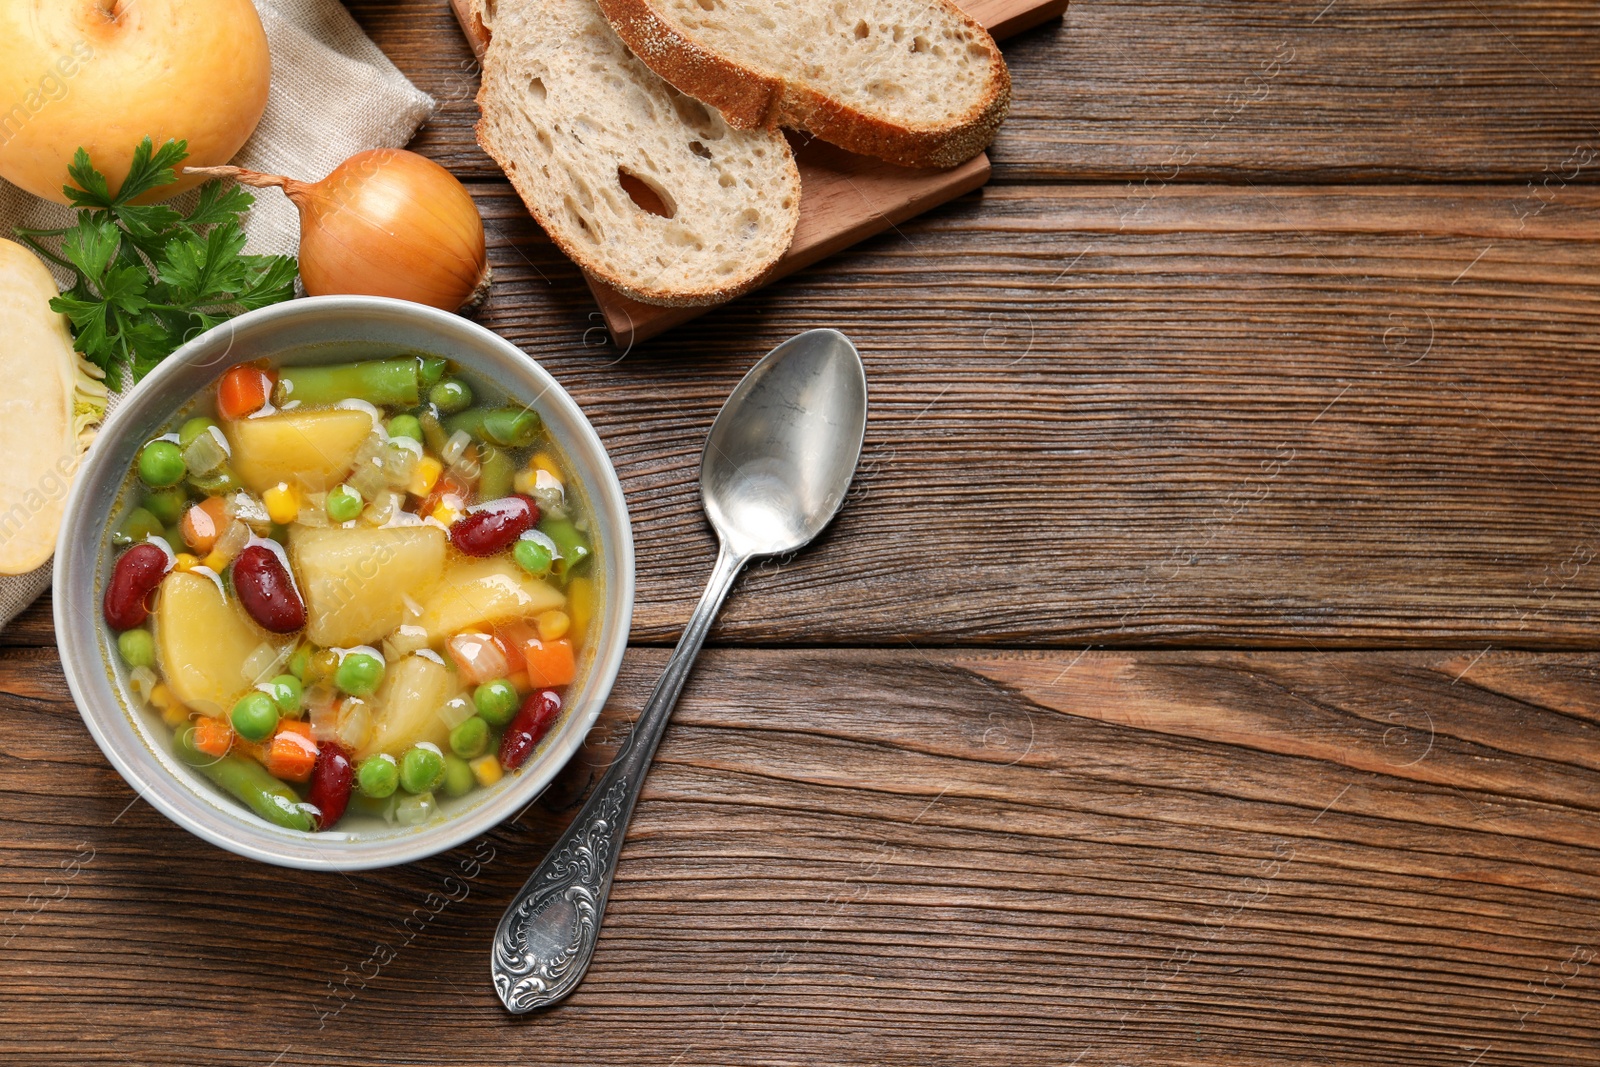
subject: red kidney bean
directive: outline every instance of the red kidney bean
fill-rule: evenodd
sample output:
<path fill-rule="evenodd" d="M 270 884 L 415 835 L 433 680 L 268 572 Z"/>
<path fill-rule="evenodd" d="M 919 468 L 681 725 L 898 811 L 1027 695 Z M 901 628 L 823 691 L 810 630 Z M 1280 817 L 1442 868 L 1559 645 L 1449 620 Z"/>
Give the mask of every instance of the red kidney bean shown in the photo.
<path fill-rule="evenodd" d="M 104 616 L 109 625 L 120 631 L 138 627 L 146 621 L 150 613 L 149 599 L 171 566 L 172 560 L 168 553 L 154 544 L 148 542 L 131 547 L 123 553 L 115 564 L 106 590 L 103 607 Z"/>
<path fill-rule="evenodd" d="M 306 607 L 278 553 L 263 545 L 257 544 L 246 547 L 233 562 L 233 587 L 241 603 L 253 619 L 268 631 L 275 633 L 290 633 L 300 629 L 306 624 Z"/>
<path fill-rule="evenodd" d="M 320 745 L 317 759 L 312 770 L 307 801 L 317 809 L 315 820 L 317 830 L 325 830 L 337 823 L 344 813 L 351 793 L 354 779 L 354 767 L 349 755 L 338 745 L 332 742 L 325 742 Z"/>
<path fill-rule="evenodd" d="M 469 556 L 484 557 L 493 555 L 508 547 L 538 522 L 540 515 L 537 504 L 528 496 L 517 494 L 474 506 L 450 528 L 451 539 L 456 548 Z"/>
<path fill-rule="evenodd" d="M 506 770 L 515 770 L 523 763 L 554 722 L 562 707 L 562 696 L 554 689 L 537 690 L 528 696 L 503 735 L 498 759 Z"/>

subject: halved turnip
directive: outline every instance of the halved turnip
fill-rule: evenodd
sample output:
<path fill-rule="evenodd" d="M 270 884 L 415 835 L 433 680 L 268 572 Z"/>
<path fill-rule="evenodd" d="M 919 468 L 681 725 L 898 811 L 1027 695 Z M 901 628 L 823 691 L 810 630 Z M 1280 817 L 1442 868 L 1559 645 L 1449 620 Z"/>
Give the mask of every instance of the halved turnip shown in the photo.
<path fill-rule="evenodd" d="M 74 350 L 67 318 L 50 310 L 49 303 L 59 292 L 47 268 L 29 249 L 0 238 L 0 379 L 6 383 L 0 394 L 0 550 L 0 574 L 24 574 L 46 563 L 53 553 L 67 492 L 84 448 L 94 436 L 91 427 L 105 414 L 106 394 L 101 371 L 82 360 Z"/>

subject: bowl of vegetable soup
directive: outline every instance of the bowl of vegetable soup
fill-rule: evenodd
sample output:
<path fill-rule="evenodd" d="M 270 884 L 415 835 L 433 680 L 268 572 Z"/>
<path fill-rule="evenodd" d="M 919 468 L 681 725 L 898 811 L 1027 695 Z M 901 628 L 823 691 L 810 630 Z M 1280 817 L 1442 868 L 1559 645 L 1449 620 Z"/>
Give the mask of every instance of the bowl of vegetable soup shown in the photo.
<path fill-rule="evenodd" d="M 602 443 L 569 394 L 521 350 L 467 319 L 411 303 L 362 296 L 303 299 L 244 314 L 189 343 L 150 373 L 109 418 L 83 463 L 68 502 L 55 564 L 55 621 L 65 674 L 84 720 L 108 760 L 151 805 L 194 834 L 240 855 L 290 867 L 349 870 L 395 865 L 434 854 L 485 832 L 533 800 L 584 742 L 612 687 L 628 635 L 634 583 L 631 533 L 622 491 Z"/>

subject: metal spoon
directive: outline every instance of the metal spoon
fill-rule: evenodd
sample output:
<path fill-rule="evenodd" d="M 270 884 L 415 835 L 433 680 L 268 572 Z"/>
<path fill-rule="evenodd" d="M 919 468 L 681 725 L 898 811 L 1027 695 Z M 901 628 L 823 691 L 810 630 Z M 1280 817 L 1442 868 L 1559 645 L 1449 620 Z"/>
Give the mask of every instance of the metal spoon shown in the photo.
<path fill-rule="evenodd" d="M 497 992 L 508 1010 L 518 1014 L 560 1002 L 579 985 L 593 954 L 627 824 L 666 724 L 710 627 L 735 579 L 750 558 L 791 552 L 812 541 L 840 508 L 857 466 L 864 435 L 867 402 L 864 370 L 854 345 L 839 331 L 820 329 L 798 334 L 770 352 L 739 383 L 715 420 L 702 455 L 700 480 L 703 505 L 721 545 L 712 577 L 656 687 L 615 760 L 573 822 L 511 902 L 496 931 L 490 968 Z"/>

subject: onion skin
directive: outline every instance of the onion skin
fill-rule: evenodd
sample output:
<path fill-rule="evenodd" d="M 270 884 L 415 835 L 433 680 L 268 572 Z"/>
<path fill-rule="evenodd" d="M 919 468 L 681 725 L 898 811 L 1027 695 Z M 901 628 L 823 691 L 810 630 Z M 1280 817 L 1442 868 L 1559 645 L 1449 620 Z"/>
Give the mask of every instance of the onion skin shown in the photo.
<path fill-rule="evenodd" d="M 415 153 L 398 149 L 377 149 L 353 155 L 320 182 L 311 183 L 229 167 L 189 168 L 185 173 L 234 178 L 244 185 L 280 187 L 299 210 L 301 225 L 298 269 L 307 295 L 368 295 L 403 299 L 450 311 L 477 304 L 486 294 L 490 278 L 482 218 L 467 189 L 442 166 Z"/>

